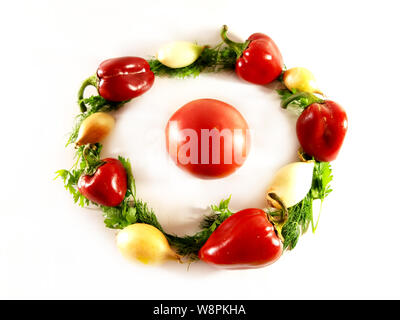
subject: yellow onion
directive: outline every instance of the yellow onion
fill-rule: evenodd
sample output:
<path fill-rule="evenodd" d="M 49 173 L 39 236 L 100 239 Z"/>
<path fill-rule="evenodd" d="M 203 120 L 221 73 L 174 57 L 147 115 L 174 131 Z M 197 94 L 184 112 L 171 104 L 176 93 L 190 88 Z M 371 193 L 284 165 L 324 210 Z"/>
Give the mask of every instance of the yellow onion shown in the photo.
<path fill-rule="evenodd" d="M 308 69 L 300 67 L 295 67 L 288 70 L 284 72 L 283 79 L 284 84 L 289 90 L 294 91 L 299 91 L 311 93 L 315 93 L 322 94 L 322 92 L 318 89 L 315 77 Z"/>
<path fill-rule="evenodd" d="M 142 223 L 136 223 L 126 227 L 117 234 L 117 245 L 121 253 L 127 258 L 137 260 L 145 264 L 157 264 L 169 260 L 176 260 L 180 261 L 180 256 L 173 251 L 163 233 L 156 228 L 150 225 Z"/>
<path fill-rule="evenodd" d="M 196 61 L 201 54 L 205 46 L 200 46 L 194 43 L 185 41 L 175 41 L 166 44 L 159 49 L 155 57 L 164 65 L 171 68 L 180 68 L 185 67 L 191 64 Z"/>
<path fill-rule="evenodd" d="M 297 162 L 291 163 L 279 169 L 275 175 L 267 191 L 267 199 L 268 205 L 281 210 L 281 204 L 277 201 L 273 195 L 274 194 L 282 201 L 285 207 L 288 208 L 296 204 L 305 198 L 311 187 L 314 167 L 314 161 L 309 161 L 305 162 Z"/>
<path fill-rule="evenodd" d="M 98 112 L 91 115 L 84 120 L 81 124 L 79 130 L 78 136 L 76 140 L 76 145 L 82 145 L 95 143 L 99 142 L 105 138 L 110 132 L 114 128 L 115 121 L 113 117 L 107 113 L 102 112 Z"/>

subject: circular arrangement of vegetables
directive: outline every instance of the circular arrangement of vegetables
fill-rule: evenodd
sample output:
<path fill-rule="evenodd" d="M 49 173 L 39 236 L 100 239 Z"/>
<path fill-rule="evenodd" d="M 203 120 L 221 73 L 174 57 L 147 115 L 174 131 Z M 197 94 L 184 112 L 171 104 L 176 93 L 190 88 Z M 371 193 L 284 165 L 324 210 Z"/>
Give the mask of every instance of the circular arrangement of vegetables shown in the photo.
<path fill-rule="evenodd" d="M 124 256 L 146 263 L 156 263 L 171 259 L 179 261 L 193 261 L 198 259 L 215 266 L 232 269 L 255 268 L 270 264 L 279 259 L 283 252 L 294 248 L 300 236 L 311 226 L 314 233 L 320 218 L 313 218 L 313 200 L 318 199 L 322 202 L 331 191 L 329 184 L 332 179 L 330 162 L 336 158 L 341 147 L 347 130 L 347 116 L 342 107 L 335 102 L 328 100 L 317 86 L 315 78 L 309 70 L 299 67 L 286 69 L 279 49 L 273 40 L 265 34 L 255 33 L 242 43 L 232 41 L 227 35 L 227 27 L 223 26 L 221 33 L 222 42 L 215 46 L 203 46 L 190 42 L 178 41 L 169 43 L 160 48 L 155 58 L 148 60 L 138 57 L 124 57 L 109 59 L 101 63 L 96 74 L 85 80 L 79 90 L 78 95 L 79 114 L 66 146 L 75 145 L 75 165 L 69 170 L 59 170 L 56 175 L 63 180 L 65 187 L 73 196 L 75 202 L 82 206 L 95 205 L 104 213 L 106 227 L 122 230 L 117 235 L 117 246 Z M 203 72 L 217 72 L 223 70 L 234 70 L 239 78 L 257 85 L 265 85 L 277 80 L 282 86 L 277 91 L 281 98 L 281 107 L 297 113 L 296 133 L 301 147 L 298 152 L 299 161 L 287 164 L 276 173 L 265 193 L 266 209 L 247 208 L 235 213 L 229 210 L 230 198 L 222 200 L 218 205 L 211 205 L 212 214 L 205 216 L 200 225 L 201 230 L 195 234 L 181 237 L 164 231 L 152 209 L 136 196 L 136 186 L 129 160 L 120 156 L 116 158 L 101 158 L 102 141 L 114 127 L 115 121 L 110 112 L 120 108 L 129 101 L 145 93 L 152 87 L 156 76 L 179 77 L 196 76 Z M 172 115 L 166 126 L 166 150 L 178 166 L 195 177 L 205 179 L 223 178 L 238 169 L 245 160 L 250 150 L 250 137 L 246 120 L 233 106 L 215 99 L 200 99 L 188 103 Z M 85 98 L 84 93 L 88 86 L 96 87 L 98 94 Z"/>

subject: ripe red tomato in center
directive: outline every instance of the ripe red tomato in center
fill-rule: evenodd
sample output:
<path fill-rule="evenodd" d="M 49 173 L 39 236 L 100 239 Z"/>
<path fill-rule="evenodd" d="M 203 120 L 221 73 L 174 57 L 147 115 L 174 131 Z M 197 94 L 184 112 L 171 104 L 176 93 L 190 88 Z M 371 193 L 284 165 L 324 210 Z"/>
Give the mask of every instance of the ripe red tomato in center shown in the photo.
<path fill-rule="evenodd" d="M 199 99 L 188 103 L 176 111 L 169 120 L 166 129 L 166 141 L 168 153 L 179 167 L 192 174 L 200 178 L 207 179 L 211 179 L 225 177 L 231 174 L 244 163 L 249 153 L 250 141 L 250 136 L 248 124 L 239 111 L 232 106 L 224 102 L 213 99 Z"/>

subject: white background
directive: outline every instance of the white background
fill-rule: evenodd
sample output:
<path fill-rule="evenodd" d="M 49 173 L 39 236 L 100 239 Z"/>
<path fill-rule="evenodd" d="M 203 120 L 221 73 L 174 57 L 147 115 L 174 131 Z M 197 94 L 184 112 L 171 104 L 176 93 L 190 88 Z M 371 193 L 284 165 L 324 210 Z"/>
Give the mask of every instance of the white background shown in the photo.
<path fill-rule="evenodd" d="M 15 1 L 2 4 L 0 12 L 1 48 L 0 53 L 1 122 L 0 193 L 0 298 L 153 299 L 340 299 L 400 298 L 399 211 L 398 128 L 400 114 L 399 89 L 398 1 L 115 1 Z M 75 101 L 80 82 L 95 71 L 99 63 L 106 58 L 125 55 L 152 56 L 160 44 L 172 40 L 188 40 L 216 44 L 221 24 L 227 24 L 235 35 L 243 39 L 255 32 L 265 32 L 278 43 L 288 67 L 303 66 L 312 69 L 324 91 L 347 110 L 349 121 L 349 131 L 339 157 L 334 164 L 333 192 L 326 201 L 317 232 L 305 234 L 295 249 L 267 268 L 243 271 L 223 271 L 198 263 L 188 266 L 169 263 L 161 267 L 149 267 L 131 263 L 120 256 L 114 243 L 115 231 L 105 229 L 100 212 L 77 207 L 58 181 L 53 181 L 55 170 L 71 167 L 73 151 L 63 147 L 78 110 Z M 278 108 L 278 101 L 272 89 L 250 86 L 231 76 L 213 75 L 184 81 L 157 79 L 151 91 L 117 115 L 117 130 L 105 144 L 105 153 L 128 155 L 134 162 L 140 195 L 157 209 L 157 214 L 167 229 L 178 233 L 196 226 L 192 216 L 181 209 L 192 202 L 200 207 L 222 198 L 225 191 L 233 194 L 233 210 L 251 204 L 258 206 L 270 173 L 292 157 L 296 146 L 292 118 Z M 248 165 L 227 181 L 212 185 L 212 193 L 193 196 L 195 189 L 179 197 L 179 186 L 173 197 L 168 198 L 168 177 L 150 161 L 145 148 L 158 148 L 137 136 L 151 125 L 155 131 L 163 129 L 165 117 L 186 102 L 199 97 L 212 97 L 232 103 L 244 114 L 251 126 L 260 127 L 260 119 L 265 119 L 265 135 L 269 157 L 265 165 L 268 170 Z M 192 188 L 204 189 L 202 182 L 191 177 Z M 257 182 L 257 187 L 240 189 L 237 181 L 246 181 L 248 187 Z M 145 119 L 146 105 L 152 115 Z M 270 141 L 281 137 L 279 146 Z M 178 178 L 182 174 L 175 168 Z"/>

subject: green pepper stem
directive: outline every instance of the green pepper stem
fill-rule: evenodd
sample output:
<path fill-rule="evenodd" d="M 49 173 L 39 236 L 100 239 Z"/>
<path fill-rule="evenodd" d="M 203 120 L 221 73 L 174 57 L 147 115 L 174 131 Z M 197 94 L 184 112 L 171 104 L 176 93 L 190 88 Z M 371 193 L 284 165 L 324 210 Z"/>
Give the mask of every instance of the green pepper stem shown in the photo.
<path fill-rule="evenodd" d="M 221 31 L 221 37 L 225 44 L 229 46 L 232 50 L 234 50 L 237 56 L 237 59 L 241 57 L 243 53 L 243 52 L 248 46 L 250 42 L 249 40 L 248 40 L 243 43 L 235 42 L 228 38 L 227 35 L 228 27 L 225 25 L 223 25 L 223 27 Z"/>
<path fill-rule="evenodd" d="M 84 92 L 87 86 L 94 86 L 96 89 L 97 91 L 98 87 L 97 81 L 97 77 L 98 76 L 94 75 L 86 79 L 82 84 L 78 92 L 78 104 L 82 113 L 87 111 L 87 108 L 83 101 Z"/>
<path fill-rule="evenodd" d="M 284 100 L 283 100 L 281 104 L 282 108 L 287 108 L 288 105 L 292 102 L 298 99 L 306 99 L 307 101 L 307 106 L 311 105 L 313 103 L 322 103 L 325 101 L 324 100 L 310 93 L 306 92 L 299 92 L 289 96 L 289 97 Z"/>

